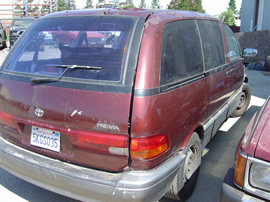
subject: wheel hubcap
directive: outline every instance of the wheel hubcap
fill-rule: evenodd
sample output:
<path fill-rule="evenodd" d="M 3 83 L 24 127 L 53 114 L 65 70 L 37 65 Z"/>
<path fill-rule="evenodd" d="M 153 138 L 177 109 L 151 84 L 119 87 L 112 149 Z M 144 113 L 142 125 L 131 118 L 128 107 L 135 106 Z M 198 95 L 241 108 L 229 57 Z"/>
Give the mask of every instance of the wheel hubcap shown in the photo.
<path fill-rule="evenodd" d="M 239 108 L 243 107 L 246 101 L 246 94 L 243 92 L 242 92 L 239 103 L 239 107 L 238 105 Z"/>
<path fill-rule="evenodd" d="M 194 145 L 190 147 L 187 153 L 185 165 L 185 179 L 188 180 L 189 180 L 198 167 L 198 166 L 200 163 L 199 161 L 198 148 Z"/>

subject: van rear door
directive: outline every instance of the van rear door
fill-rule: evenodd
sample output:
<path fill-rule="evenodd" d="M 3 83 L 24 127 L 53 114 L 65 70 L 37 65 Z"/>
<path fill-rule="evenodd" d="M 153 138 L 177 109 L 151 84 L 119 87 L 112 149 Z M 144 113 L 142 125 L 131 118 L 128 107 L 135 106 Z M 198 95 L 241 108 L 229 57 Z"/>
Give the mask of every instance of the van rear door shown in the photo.
<path fill-rule="evenodd" d="M 37 21 L 19 40 L 11 51 L 7 59 L 3 65 L 3 69 L 0 76 L 0 136 L 12 143 L 37 153 L 72 163 L 99 169 L 113 171 L 121 171 L 128 165 L 129 157 L 129 129 L 130 109 L 135 68 L 143 27 L 144 19 L 135 17 L 91 16 L 63 16 L 65 17 L 45 18 Z"/>
<path fill-rule="evenodd" d="M 232 93 L 241 87 L 241 86 L 243 82 L 244 75 L 244 71 L 243 64 L 241 56 L 241 51 L 239 43 L 234 34 L 229 27 L 225 24 L 223 24 L 225 34 L 228 48 L 228 52 L 226 55 L 229 59 L 229 64 L 230 62 L 231 69 L 228 73 L 230 74 L 231 82 L 231 89 Z"/>
<path fill-rule="evenodd" d="M 227 74 L 231 67 L 228 65 L 226 65 L 225 56 L 224 40 L 223 37 L 220 22 L 211 20 L 197 20 L 200 31 L 202 41 L 204 56 L 204 62 L 206 71 L 206 75 L 208 90 L 209 97 L 208 112 L 210 116 L 218 112 L 221 108 L 226 102 L 229 98 L 231 93 L 231 84 L 230 75 Z M 224 112 L 222 117 L 217 124 L 216 130 L 220 125 L 226 118 L 226 112 Z"/>

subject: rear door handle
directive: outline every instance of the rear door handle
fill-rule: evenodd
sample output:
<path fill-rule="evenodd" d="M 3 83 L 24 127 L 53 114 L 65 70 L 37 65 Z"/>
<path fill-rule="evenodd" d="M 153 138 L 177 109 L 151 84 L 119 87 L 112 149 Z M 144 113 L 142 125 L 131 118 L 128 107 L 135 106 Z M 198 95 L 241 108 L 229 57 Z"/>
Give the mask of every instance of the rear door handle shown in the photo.
<path fill-rule="evenodd" d="M 231 69 L 225 73 L 227 74 L 225 75 L 230 75 L 231 74 L 236 70 L 233 68 Z"/>

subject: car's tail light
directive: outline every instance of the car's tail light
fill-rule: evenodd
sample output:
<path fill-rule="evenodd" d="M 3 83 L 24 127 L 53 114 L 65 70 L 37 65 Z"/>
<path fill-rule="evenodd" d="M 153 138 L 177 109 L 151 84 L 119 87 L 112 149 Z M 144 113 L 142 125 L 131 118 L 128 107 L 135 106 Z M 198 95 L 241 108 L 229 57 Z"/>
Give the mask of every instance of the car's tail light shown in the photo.
<path fill-rule="evenodd" d="M 79 130 L 75 131 L 76 130 L 72 130 L 66 133 L 69 135 L 73 145 L 81 149 L 100 153 L 109 154 L 113 154 L 125 156 L 128 156 L 128 139 L 129 141 L 128 135 L 114 134 L 97 133 L 93 132 L 83 131 Z"/>
<path fill-rule="evenodd" d="M 162 154 L 168 150 L 169 148 L 169 139 L 167 135 L 165 134 L 160 134 L 152 136 L 137 138 L 132 138 L 131 140 L 130 151 L 132 160 L 133 159 L 150 159 L 158 156 Z"/>
<path fill-rule="evenodd" d="M 13 121 L 12 115 L 9 114 L 4 112 L 0 112 L 0 121 L 3 123 L 7 124 L 12 125 Z"/>
<path fill-rule="evenodd" d="M 239 186 L 239 187 L 243 187 L 244 179 L 245 170 L 246 166 L 247 158 L 239 152 L 239 153 L 236 160 L 235 164 L 234 175 L 234 180 L 235 184 Z"/>
<path fill-rule="evenodd" d="M 10 130 L 14 132 L 17 132 L 17 123 L 12 115 L 7 113 L 3 112 L 0 111 L 0 123 L 3 128 Z"/>

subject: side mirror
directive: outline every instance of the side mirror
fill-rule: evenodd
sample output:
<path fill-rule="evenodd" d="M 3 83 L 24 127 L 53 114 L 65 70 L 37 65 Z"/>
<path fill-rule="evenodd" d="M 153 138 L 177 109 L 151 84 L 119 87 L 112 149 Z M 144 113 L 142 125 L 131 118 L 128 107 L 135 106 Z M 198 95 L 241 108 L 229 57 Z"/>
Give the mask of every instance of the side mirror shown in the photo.
<path fill-rule="evenodd" d="M 9 28 L 12 26 L 9 24 L 7 24 L 6 27 Z"/>
<path fill-rule="evenodd" d="M 243 51 L 243 57 L 256 57 L 258 54 L 258 50 L 257 49 L 249 48 L 245 48 Z"/>

